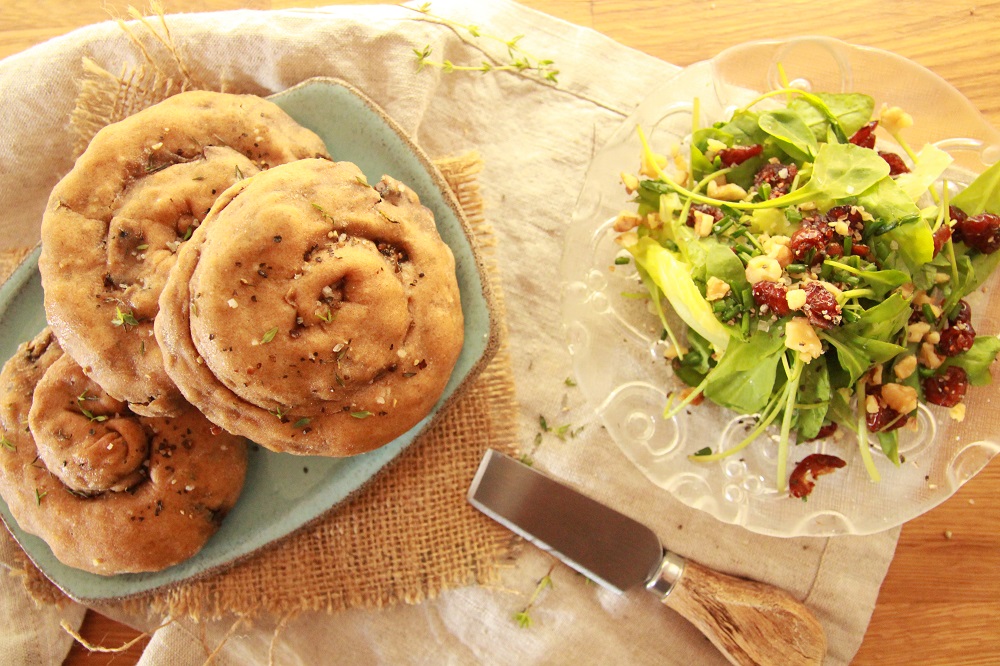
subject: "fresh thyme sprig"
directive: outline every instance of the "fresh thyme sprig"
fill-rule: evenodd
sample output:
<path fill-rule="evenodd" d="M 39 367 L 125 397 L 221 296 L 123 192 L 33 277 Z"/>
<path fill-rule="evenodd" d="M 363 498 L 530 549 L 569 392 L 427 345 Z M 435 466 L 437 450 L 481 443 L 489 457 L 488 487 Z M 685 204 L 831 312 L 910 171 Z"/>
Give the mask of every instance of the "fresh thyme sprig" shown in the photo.
<path fill-rule="evenodd" d="M 482 31 L 479 26 L 457 22 L 446 18 L 430 14 L 431 3 L 427 2 L 420 6 L 408 8 L 423 15 L 425 20 L 452 28 L 460 34 L 467 33 L 471 38 L 490 40 L 503 44 L 506 48 L 509 61 L 496 64 L 484 60 L 478 65 L 457 65 L 449 60 L 437 61 L 430 59 L 433 51 L 430 45 L 413 51 L 417 59 L 417 71 L 421 71 L 424 67 L 432 67 L 440 69 L 446 73 L 459 72 L 478 72 L 485 73 L 499 71 L 506 71 L 522 73 L 532 73 L 553 84 L 558 83 L 559 70 L 555 68 L 553 60 L 537 57 L 519 46 L 524 34 L 508 39 Z"/>
<path fill-rule="evenodd" d="M 88 396 L 86 390 L 77 397 L 78 406 L 82 414 L 92 422 L 101 422 L 105 421 L 109 418 L 104 415 L 96 415 L 90 410 L 86 409 L 83 405 L 83 401 L 88 400 L 97 400 L 97 396 Z"/>
<path fill-rule="evenodd" d="M 139 322 L 132 311 L 122 311 L 120 307 L 116 305 L 115 312 L 115 316 L 111 321 L 112 325 L 124 327 L 127 331 L 129 326 L 138 326 Z"/>
<path fill-rule="evenodd" d="M 533 619 L 530 614 L 530 611 L 535 604 L 544 589 L 554 587 L 551 576 L 556 565 L 553 564 L 545 575 L 538 582 L 527 604 L 521 610 L 514 613 L 514 618 L 520 628 L 530 628 L 533 623 Z"/>

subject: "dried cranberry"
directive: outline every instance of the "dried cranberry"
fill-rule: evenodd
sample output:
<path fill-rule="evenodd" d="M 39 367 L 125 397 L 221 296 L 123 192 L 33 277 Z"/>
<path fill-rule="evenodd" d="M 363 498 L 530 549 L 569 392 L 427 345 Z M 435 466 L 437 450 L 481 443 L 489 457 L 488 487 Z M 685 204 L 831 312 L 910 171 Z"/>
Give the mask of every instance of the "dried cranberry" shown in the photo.
<path fill-rule="evenodd" d="M 949 366 L 941 373 L 924 379 L 922 384 L 925 398 L 930 403 L 945 407 L 953 407 L 961 402 L 967 390 L 969 383 L 966 371 L 962 368 L 957 366 Z"/>
<path fill-rule="evenodd" d="M 825 254 L 832 258 L 836 258 L 842 256 L 844 251 L 842 244 L 835 242 L 831 242 L 826 245 L 825 250 Z"/>
<path fill-rule="evenodd" d="M 779 317 L 784 317 L 790 313 L 790 309 L 787 302 L 787 289 L 783 284 L 775 282 L 761 281 L 754 284 L 752 288 L 752 294 L 755 302 L 760 306 L 767 306 L 770 312 Z"/>
<path fill-rule="evenodd" d="M 793 163 L 789 164 L 785 164 L 774 162 L 768 162 L 762 166 L 755 176 L 754 183 L 758 188 L 762 185 L 767 184 L 771 187 L 770 198 L 775 198 L 789 192 L 791 188 L 791 185 L 798 172 L 797 166 Z"/>
<path fill-rule="evenodd" d="M 909 168 L 900 156 L 894 153 L 879 151 L 878 154 L 883 160 L 887 162 L 890 167 L 890 176 L 896 176 L 901 174 L 910 172 Z"/>
<path fill-rule="evenodd" d="M 818 282 L 809 282 L 803 287 L 806 292 L 806 301 L 802 308 L 812 325 L 824 329 L 830 329 L 841 322 L 841 309 L 834 295 Z"/>
<path fill-rule="evenodd" d="M 961 236 L 961 240 L 967 245 L 985 254 L 991 254 L 1000 248 L 1000 216 L 989 213 L 982 213 L 975 216 L 968 217 L 955 225 Z"/>
<path fill-rule="evenodd" d="M 953 205 L 949 205 L 949 215 L 950 219 L 956 223 L 962 222 L 966 220 L 968 216 L 963 210 Z"/>
<path fill-rule="evenodd" d="M 951 323 L 962 322 L 968 323 L 971 322 L 972 312 L 971 307 L 965 299 L 960 299 L 956 305 L 956 309 L 950 318 Z"/>
<path fill-rule="evenodd" d="M 857 207 L 848 205 L 839 205 L 831 208 L 827 211 L 826 218 L 828 222 L 832 222 L 843 221 L 848 222 L 852 231 L 862 231 L 864 224 L 861 212 Z"/>
<path fill-rule="evenodd" d="M 763 146 L 759 144 L 748 146 L 734 146 L 730 148 L 726 148 L 718 152 L 721 163 L 724 167 L 730 167 L 738 165 L 760 154 L 763 150 Z"/>
<path fill-rule="evenodd" d="M 933 250 L 934 257 L 938 254 L 947 242 L 952 236 L 952 230 L 950 226 L 946 224 L 942 224 L 933 234 L 934 252 Z"/>
<path fill-rule="evenodd" d="M 721 209 L 717 207 L 704 204 L 697 203 L 691 205 L 686 223 L 690 227 L 695 227 L 695 211 L 710 215 L 711 215 L 716 223 L 723 219 L 725 215 Z"/>
<path fill-rule="evenodd" d="M 869 122 L 854 133 L 849 139 L 849 143 L 860 146 L 865 148 L 874 149 L 875 145 L 875 138 L 874 133 L 879 121 L 875 120 Z"/>
<path fill-rule="evenodd" d="M 789 492 L 793 497 L 800 498 L 808 496 L 812 491 L 815 485 L 817 477 L 831 473 L 837 469 L 845 467 L 846 462 L 838 457 L 826 454 L 815 453 L 809 455 L 796 465 L 789 479 Z"/>
<path fill-rule="evenodd" d="M 789 247 L 796 260 L 803 263 L 807 261 L 813 264 L 821 263 L 825 255 L 825 248 L 832 235 L 829 231 L 829 227 L 824 226 L 809 226 L 803 225 L 792 234 L 789 243 Z"/>
<path fill-rule="evenodd" d="M 940 332 L 940 339 L 936 347 L 937 354 L 947 357 L 952 357 L 969 350 L 973 345 L 976 334 L 974 329 L 971 324 L 966 321 L 954 322 Z"/>
<path fill-rule="evenodd" d="M 866 259 L 871 255 L 871 251 L 869 247 L 864 244 L 859 243 L 852 245 L 851 250 L 852 254 Z"/>

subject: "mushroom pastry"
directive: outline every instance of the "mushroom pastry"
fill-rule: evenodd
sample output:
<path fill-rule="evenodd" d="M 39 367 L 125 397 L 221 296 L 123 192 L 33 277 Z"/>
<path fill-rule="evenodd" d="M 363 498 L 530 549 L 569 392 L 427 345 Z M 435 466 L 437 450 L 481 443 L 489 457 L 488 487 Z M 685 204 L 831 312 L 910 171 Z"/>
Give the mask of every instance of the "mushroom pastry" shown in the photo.
<path fill-rule="evenodd" d="M 165 372 L 153 332 L 160 291 L 180 248 L 202 221 L 218 195 L 235 182 L 258 171 L 293 160 L 327 155 L 322 139 L 297 124 L 275 104 L 254 96 L 191 91 L 172 97 L 99 131 L 71 170 L 53 189 L 41 224 L 42 250 L 39 262 L 47 319 L 63 347 L 111 396 L 128 403 L 133 412 L 153 416 L 173 415 L 183 408 L 183 400 Z"/>
<path fill-rule="evenodd" d="M 162 294 L 155 328 L 167 371 L 188 400 L 215 423 L 277 452 L 346 457 L 379 447 L 413 427 L 428 414 L 444 390 L 463 344 L 463 320 L 453 254 L 437 233 L 433 216 L 410 188 L 387 176 L 372 188 L 356 165 L 313 159 L 278 166 L 234 185 L 218 199 L 207 219 L 181 251 Z"/>
<path fill-rule="evenodd" d="M 62 350 L 48 328 L 30 342 L 22 344 L 0 374 L 0 492 L 20 528 L 43 539 L 63 564 L 102 575 L 157 571 L 186 560 L 198 552 L 217 529 L 240 495 L 248 465 L 245 440 L 221 431 L 189 406 L 176 417 L 153 418 L 137 416 L 122 402 L 109 396 Z"/>

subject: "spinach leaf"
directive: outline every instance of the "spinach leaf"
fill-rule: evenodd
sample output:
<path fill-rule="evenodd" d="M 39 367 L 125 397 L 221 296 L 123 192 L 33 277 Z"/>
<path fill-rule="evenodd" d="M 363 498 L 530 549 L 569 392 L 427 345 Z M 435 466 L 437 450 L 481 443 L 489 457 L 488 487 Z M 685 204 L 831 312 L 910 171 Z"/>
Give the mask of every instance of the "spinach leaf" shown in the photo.
<path fill-rule="evenodd" d="M 739 293 L 749 286 L 746 276 L 746 272 L 743 264 L 734 252 L 729 247 L 717 242 L 712 242 L 708 250 L 705 263 L 706 271 L 706 276 L 713 276 L 728 283 L 734 292 Z"/>
<path fill-rule="evenodd" d="M 993 336 L 977 336 L 972 346 L 969 350 L 946 360 L 943 367 L 955 366 L 963 368 L 967 373 L 970 383 L 975 386 L 989 385 L 992 380 L 990 368 L 1000 350 L 1000 338 Z"/>
<path fill-rule="evenodd" d="M 837 139 L 846 140 L 870 121 L 874 108 L 874 100 L 871 96 L 855 93 L 813 93 L 795 98 L 788 107 L 797 112 L 811 129 L 818 141 L 829 141 L 829 131 L 835 128 L 841 132 Z"/>
<path fill-rule="evenodd" d="M 893 339 L 903 328 L 906 324 L 910 315 L 910 301 L 897 293 L 877 304 L 863 311 L 857 321 L 842 326 L 841 330 L 864 337 L 887 341 Z"/>
<path fill-rule="evenodd" d="M 785 348 L 783 338 L 773 329 L 767 332 L 758 330 L 749 337 L 747 341 L 732 340 L 716 366 L 708 376 L 704 394 L 715 403 L 744 414 L 757 413 L 768 404 L 775 383 L 777 366 Z"/>
<path fill-rule="evenodd" d="M 848 375 L 848 381 L 842 385 L 849 386 L 855 383 L 868 369 L 873 364 L 886 362 L 906 350 L 906 348 L 883 340 L 860 335 L 856 332 L 849 330 L 847 325 L 827 331 L 818 332 L 820 338 L 828 342 L 836 351 L 838 361 L 841 367 Z"/>
<path fill-rule="evenodd" d="M 789 109 L 780 109 L 760 114 L 758 121 L 760 128 L 774 139 L 778 146 L 793 159 L 799 162 L 810 162 L 814 160 L 819 149 L 819 144 L 814 134 L 798 114 Z"/>

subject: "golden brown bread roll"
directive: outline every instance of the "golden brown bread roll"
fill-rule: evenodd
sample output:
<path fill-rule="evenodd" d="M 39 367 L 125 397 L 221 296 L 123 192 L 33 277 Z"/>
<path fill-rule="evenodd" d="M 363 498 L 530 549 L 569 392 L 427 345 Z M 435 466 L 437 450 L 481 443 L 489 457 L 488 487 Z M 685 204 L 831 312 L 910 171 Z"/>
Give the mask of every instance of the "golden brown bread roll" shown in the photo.
<path fill-rule="evenodd" d="M 0 373 L 0 492 L 21 529 L 42 538 L 62 563 L 101 575 L 157 571 L 187 559 L 199 551 L 217 529 L 240 495 L 248 463 L 245 440 L 221 431 L 189 406 L 176 418 L 137 417 L 122 403 L 105 394 L 60 348 L 48 328 L 29 343 L 22 344 Z"/>
<path fill-rule="evenodd" d="M 209 216 L 181 251 L 160 298 L 160 313 L 155 326 L 168 372 L 189 401 L 215 423 L 275 451 L 332 456 L 353 455 L 379 447 L 411 428 L 427 415 L 442 393 L 463 345 L 463 321 L 453 255 L 437 233 L 432 214 L 408 187 L 386 176 L 373 188 L 353 163 L 303 160 L 268 170 L 233 186 L 219 198 Z"/>
<path fill-rule="evenodd" d="M 67 353 L 113 397 L 128 402 L 134 412 L 154 416 L 175 414 L 184 406 L 182 398 L 164 371 L 153 331 L 160 291 L 180 247 L 201 222 L 218 195 L 235 182 L 260 170 L 294 160 L 328 155 L 320 138 L 297 124 L 275 104 L 254 96 L 195 91 L 179 94 L 99 131 L 71 171 L 53 189 L 42 221 L 42 251 L 39 261 L 47 319 Z"/>

